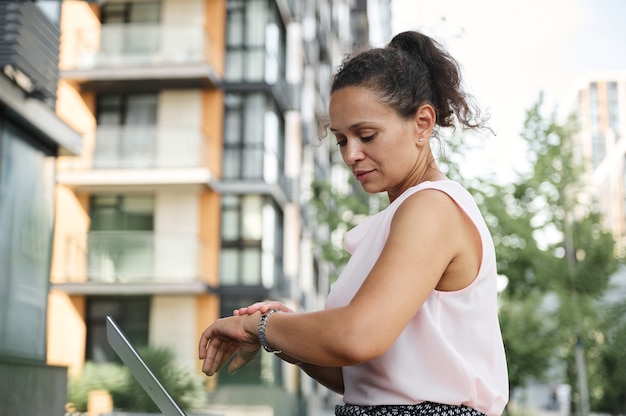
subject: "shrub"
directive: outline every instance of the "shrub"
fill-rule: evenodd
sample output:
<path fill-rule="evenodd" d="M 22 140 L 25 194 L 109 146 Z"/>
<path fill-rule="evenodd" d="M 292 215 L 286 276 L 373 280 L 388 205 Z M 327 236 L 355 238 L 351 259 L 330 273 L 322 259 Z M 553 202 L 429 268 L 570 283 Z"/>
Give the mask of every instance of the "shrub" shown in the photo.
<path fill-rule="evenodd" d="M 93 390 L 108 390 L 111 395 L 116 410 L 136 412 L 159 412 L 156 406 L 131 373 L 124 365 L 113 363 L 102 363 L 86 362 L 80 375 L 70 378 L 68 384 L 68 401 L 80 412 L 86 412 L 89 392 Z M 164 347 L 146 347 L 137 349 L 139 353 L 155 375 L 180 406 L 185 409 L 192 409 L 201 407 L 205 402 L 205 395 L 203 378 L 191 370 L 182 368 L 175 363 L 175 355 L 172 350 Z"/>

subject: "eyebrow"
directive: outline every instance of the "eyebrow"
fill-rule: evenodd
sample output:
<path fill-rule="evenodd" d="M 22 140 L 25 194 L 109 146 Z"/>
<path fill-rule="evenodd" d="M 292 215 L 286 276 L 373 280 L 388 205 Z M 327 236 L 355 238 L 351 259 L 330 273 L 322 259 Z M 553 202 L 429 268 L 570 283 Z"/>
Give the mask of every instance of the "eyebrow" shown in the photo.
<path fill-rule="evenodd" d="M 369 123 L 366 121 L 362 121 L 355 123 L 348 127 L 349 132 L 350 131 L 358 128 L 362 126 L 363 125 Z M 330 131 L 334 132 L 332 133 L 338 132 L 338 129 L 336 129 L 332 127 L 330 127 Z"/>

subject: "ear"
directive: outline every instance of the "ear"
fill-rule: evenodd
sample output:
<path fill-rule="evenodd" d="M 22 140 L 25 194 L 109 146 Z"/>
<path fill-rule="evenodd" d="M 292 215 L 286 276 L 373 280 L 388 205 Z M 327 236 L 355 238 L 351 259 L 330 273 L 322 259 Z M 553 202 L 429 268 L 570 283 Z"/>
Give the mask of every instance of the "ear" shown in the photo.
<path fill-rule="evenodd" d="M 422 104 L 417 110 L 415 114 L 415 120 L 417 132 L 417 137 L 423 138 L 424 142 L 428 141 L 430 137 L 435 126 L 436 120 L 436 112 L 431 104 Z"/>

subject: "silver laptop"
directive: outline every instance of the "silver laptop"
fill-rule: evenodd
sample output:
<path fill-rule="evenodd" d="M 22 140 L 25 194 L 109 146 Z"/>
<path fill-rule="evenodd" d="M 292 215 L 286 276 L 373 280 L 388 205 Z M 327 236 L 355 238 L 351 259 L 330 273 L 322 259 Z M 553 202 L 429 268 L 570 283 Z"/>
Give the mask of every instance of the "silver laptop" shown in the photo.
<path fill-rule="evenodd" d="M 184 416 L 186 415 L 149 368 L 111 316 L 106 317 L 107 338 L 110 345 L 153 401 L 163 414 L 167 416 L 179 415 Z"/>

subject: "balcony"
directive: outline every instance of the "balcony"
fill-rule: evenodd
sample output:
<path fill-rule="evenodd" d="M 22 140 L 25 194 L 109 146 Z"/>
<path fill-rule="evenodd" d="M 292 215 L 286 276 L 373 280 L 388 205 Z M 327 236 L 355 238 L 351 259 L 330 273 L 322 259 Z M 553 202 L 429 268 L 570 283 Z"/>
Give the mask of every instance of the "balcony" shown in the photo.
<path fill-rule="evenodd" d="M 207 139 L 199 127 L 177 126 L 104 126 L 97 126 L 95 143 L 91 151 L 86 150 L 81 157 L 65 158 L 59 161 L 57 182 L 74 187 L 99 187 L 103 186 L 189 184 L 209 185 L 213 180 L 208 161 Z"/>
<path fill-rule="evenodd" d="M 204 141 L 200 129 L 172 126 L 168 127 L 146 126 L 98 126 L 96 130 L 96 138 L 91 169 L 138 169 L 142 168 L 161 169 L 199 167 L 204 165 L 203 160 Z"/>
<path fill-rule="evenodd" d="M 81 84 L 84 90 L 123 90 L 130 82 L 136 89 L 138 85 L 150 88 L 207 88 L 214 87 L 218 81 L 214 65 L 210 61 L 210 42 L 205 28 L 200 25 L 181 26 L 153 24 L 104 24 L 99 27 L 93 27 L 79 30 L 77 37 L 73 59 L 66 59 L 61 72 L 62 78 Z"/>
<path fill-rule="evenodd" d="M 207 268 L 203 261 L 204 243 L 195 236 L 144 231 L 92 231 L 87 233 L 68 233 L 65 237 L 61 248 L 63 263 L 55 272 L 61 274 L 52 278 L 54 288 L 72 294 L 118 294 L 141 293 L 199 293 L 206 291 Z"/>

